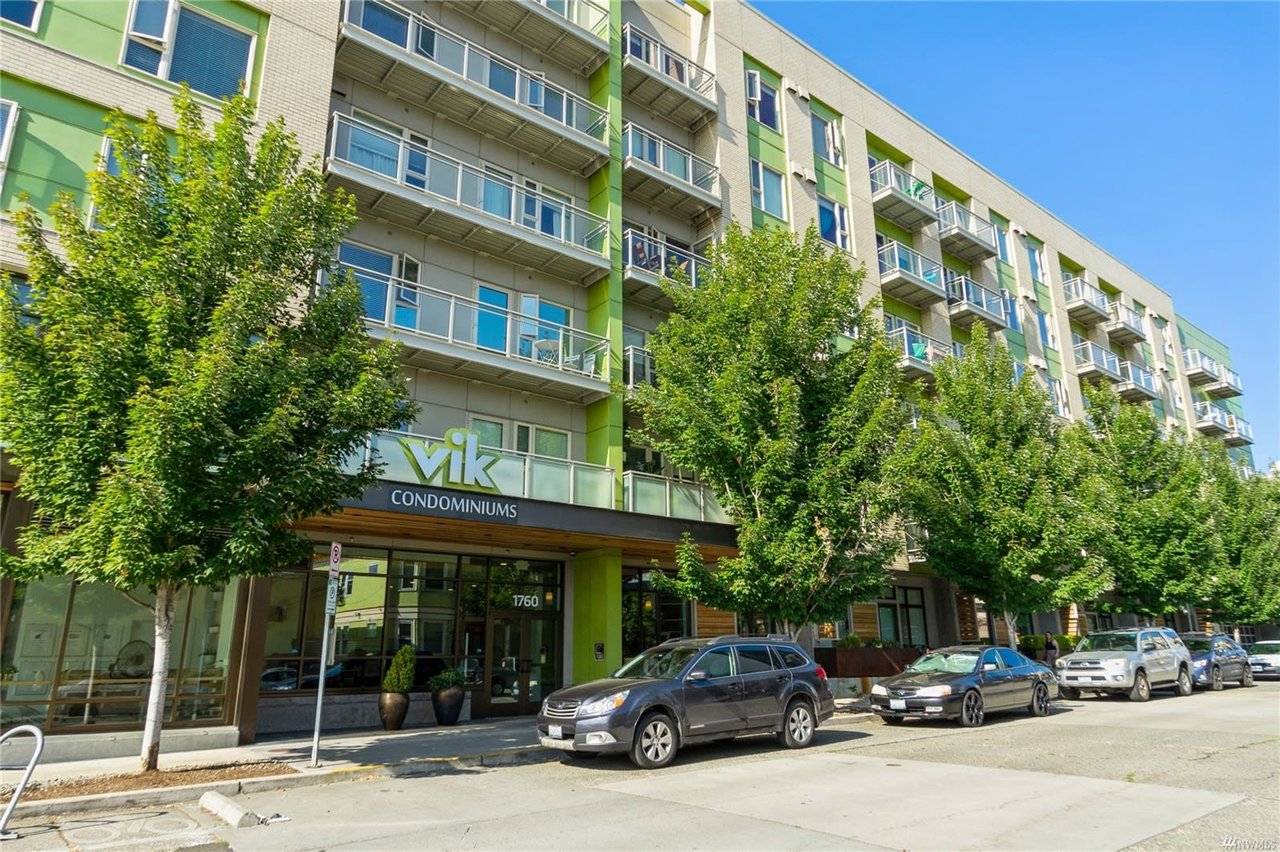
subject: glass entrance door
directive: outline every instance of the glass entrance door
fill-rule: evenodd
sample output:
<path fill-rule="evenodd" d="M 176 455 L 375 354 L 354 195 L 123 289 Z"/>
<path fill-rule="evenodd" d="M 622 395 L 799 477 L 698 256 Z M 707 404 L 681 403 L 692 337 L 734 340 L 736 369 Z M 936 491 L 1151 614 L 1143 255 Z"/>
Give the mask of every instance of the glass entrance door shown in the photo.
<path fill-rule="evenodd" d="M 491 617 L 489 653 L 486 657 L 487 670 L 483 689 L 488 699 L 488 716 L 525 715 L 536 713 L 544 696 L 559 688 L 560 634 L 556 619 L 529 613 L 510 613 L 496 612 Z"/>

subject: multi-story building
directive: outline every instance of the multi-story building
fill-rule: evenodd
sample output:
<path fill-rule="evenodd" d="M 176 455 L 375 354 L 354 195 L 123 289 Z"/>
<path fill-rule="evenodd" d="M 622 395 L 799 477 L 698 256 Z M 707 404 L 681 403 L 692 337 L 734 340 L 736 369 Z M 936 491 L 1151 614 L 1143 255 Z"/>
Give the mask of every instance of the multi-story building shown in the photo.
<path fill-rule="evenodd" d="M 330 724 L 370 724 L 384 661 L 404 643 L 418 649 L 420 678 L 453 663 L 470 677 L 472 716 L 531 712 L 549 689 L 604 674 L 644 645 L 673 635 L 728 633 L 747 620 L 655 593 L 650 572 L 671 564 L 673 542 L 689 530 L 711 558 L 732 552 L 734 530 L 707 491 L 634 438 L 638 424 L 626 388 L 654 379 L 646 342 L 670 307 L 657 283 L 664 274 L 696 285 L 706 247 L 730 222 L 801 230 L 815 222 L 832 249 L 867 267 L 866 296 L 882 295 L 885 321 L 907 376 L 928 381 L 938 360 L 963 349 L 977 320 L 1000 332 L 1019 362 L 1050 390 L 1062 417 L 1082 416 L 1081 381 L 1106 381 L 1180 431 L 1219 434 L 1246 456 L 1250 440 L 1226 346 L 1177 315 L 1170 297 L 745 3 L 662 0 L 369 0 L 300 4 L 260 0 L 41 0 L 3 4 L 0 200 L 9 209 L 20 191 L 45 208 L 59 189 L 81 195 L 102 146 L 102 116 L 109 106 L 171 118 L 170 95 L 179 81 L 214 99 L 245 79 L 263 117 L 282 114 L 307 150 L 321 153 L 329 182 L 355 196 L 361 218 L 337 258 L 362 284 L 370 334 L 403 342 L 405 377 L 422 411 L 403 433 L 372 436 L 370 446 L 387 464 L 383 485 L 335 516 L 301 525 L 318 543 L 313 565 L 188 596 L 172 725 L 224 725 L 238 737 L 309 726 L 314 687 L 324 673 Z M 23 585 L 3 580 L 4 724 L 30 717 L 54 729 L 140 725 L 138 659 L 150 636 L 149 615 L 116 593 L 55 578 Z M 974 612 L 908 548 L 885 599 L 852 607 L 845 624 L 817 626 L 818 643 L 850 630 L 911 645 L 940 645 L 972 634 Z M 319 659 L 329 541 L 344 544 L 333 662 Z M 5 546 L 32 510 L 11 492 L 17 473 L 3 468 Z M 19 276 L 24 268 L 9 221 L 0 222 L 0 263 Z"/>

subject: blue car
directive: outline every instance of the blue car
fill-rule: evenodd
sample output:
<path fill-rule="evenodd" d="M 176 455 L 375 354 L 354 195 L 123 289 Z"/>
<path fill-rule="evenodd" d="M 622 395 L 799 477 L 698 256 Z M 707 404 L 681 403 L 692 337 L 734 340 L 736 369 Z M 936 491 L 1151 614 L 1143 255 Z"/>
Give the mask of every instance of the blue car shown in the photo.
<path fill-rule="evenodd" d="M 1223 689 L 1225 682 L 1237 682 L 1242 686 L 1251 688 L 1254 684 L 1254 673 L 1250 666 L 1248 653 L 1230 637 L 1224 634 L 1200 633 L 1181 633 L 1184 643 L 1192 654 L 1193 682 L 1195 686 L 1216 691 Z"/>

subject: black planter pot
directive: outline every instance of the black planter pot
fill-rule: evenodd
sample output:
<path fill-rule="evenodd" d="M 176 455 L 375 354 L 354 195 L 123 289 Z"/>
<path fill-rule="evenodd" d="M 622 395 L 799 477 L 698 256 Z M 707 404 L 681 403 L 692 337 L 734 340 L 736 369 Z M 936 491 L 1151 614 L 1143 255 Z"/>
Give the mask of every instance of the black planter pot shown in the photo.
<path fill-rule="evenodd" d="M 438 725 L 450 726 L 457 724 L 462 708 L 464 697 L 464 690 L 460 685 L 442 690 L 438 690 L 432 693 L 432 703 L 435 716 Z"/>
<path fill-rule="evenodd" d="M 388 692 L 381 692 L 379 702 L 379 714 L 384 730 L 393 731 L 401 729 L 407 714 L 409 703 L 409 697 L 407 693 Z"/>

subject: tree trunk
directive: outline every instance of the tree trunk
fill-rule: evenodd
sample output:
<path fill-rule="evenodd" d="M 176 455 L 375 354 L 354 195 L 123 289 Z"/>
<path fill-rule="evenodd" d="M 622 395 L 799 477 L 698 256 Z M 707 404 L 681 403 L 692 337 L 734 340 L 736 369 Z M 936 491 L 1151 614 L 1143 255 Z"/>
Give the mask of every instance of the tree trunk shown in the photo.
<path fill-rule="evenodd" d="M 1017 651 L 1017 635 L 1016 614 L 1006 611 L 1002 613 L 1006 628 L 1008 640 L 1008 644 L 1011 649 Z"/>
<path fill-rule="evenodd" d="M 175 607 L 178 592 L 176 584 L 164 583 L 156 587 L 154 608 L 155 638 L 152 673 L 141 752 L 141 772 L 157 771 L 170 655 L 170 648 Z"/>

